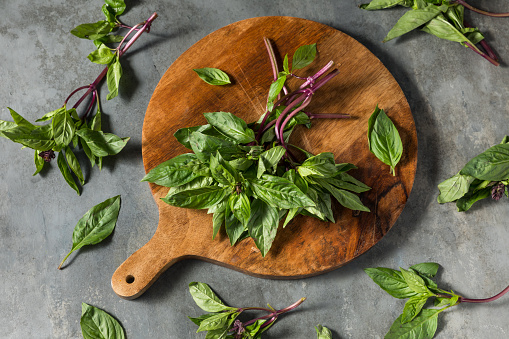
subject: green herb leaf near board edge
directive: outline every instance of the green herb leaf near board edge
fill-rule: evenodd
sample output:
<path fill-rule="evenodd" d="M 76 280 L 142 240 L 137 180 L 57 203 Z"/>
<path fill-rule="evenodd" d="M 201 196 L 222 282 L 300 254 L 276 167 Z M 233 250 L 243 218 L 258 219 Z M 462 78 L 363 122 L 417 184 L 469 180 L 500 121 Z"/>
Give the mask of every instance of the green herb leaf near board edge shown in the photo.
<path fill-rule="evenodd" d="M 201 79 L 208 84 L 216 86 L 226 85 L 231 83 L 229 76 L 223 71 L 219 69 L 215 68 L 201 68 L 199 69 L 193 69 L 194 73 L 195 71 Z"/>
<path fill-rule="evenodd" d="M 118 321 L 105 311 L 82 302 L 82 314 L 80 324 L 84 339 L 125 339 L 125 334 L 124 330 Z"/>

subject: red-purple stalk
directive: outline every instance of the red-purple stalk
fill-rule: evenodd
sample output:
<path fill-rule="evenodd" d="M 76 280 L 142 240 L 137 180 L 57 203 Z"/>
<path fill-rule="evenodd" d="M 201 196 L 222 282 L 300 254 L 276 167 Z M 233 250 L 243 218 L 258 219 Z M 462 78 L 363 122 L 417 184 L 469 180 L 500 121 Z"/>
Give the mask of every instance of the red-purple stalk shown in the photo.
<path fill-rule="evenodd" d="M 269 314 L 248 321 L 243 324 L 244 328 L 254 323 L 259 320 L 270 319 L 270 320 L 261 325 L 262 328 L 268 326 L 276 320 L 278 316 L 282 314 L 292 310 L 299 306 L 303 302 L 304 302 L 306 298 L 301 298 L 301 299 L 289 306 L 280 310 L 276 310 L 267 308 L 255 308 L 257 307 L 240 308 L 236 311 L 240 313 L 247 310 L 258 310 L 262 311 L 269 312 Z"/>
<path fill-rule="evenodd" d="M 454 0 L 456 1 L 451 1 L 453 2 L 462 5 L 466 8 L 477 13 L 488 16 L 495 17 L 509 17 L 509 13 L 495 13 L 486 11 L 476 8 L 471 5 L 467 3 L 463 0 Z"/>
<path fill-rule="evenodd" d="M 460 297 L 459 302 L 474 303 L 485 303 L 494 301 L 500 298 L 506 294 L 508 291 L 509 293 L 509 287 L 508 285 L 505 289 L 496 295 L 492 297 L 483 299 L 472 299 Z"/>

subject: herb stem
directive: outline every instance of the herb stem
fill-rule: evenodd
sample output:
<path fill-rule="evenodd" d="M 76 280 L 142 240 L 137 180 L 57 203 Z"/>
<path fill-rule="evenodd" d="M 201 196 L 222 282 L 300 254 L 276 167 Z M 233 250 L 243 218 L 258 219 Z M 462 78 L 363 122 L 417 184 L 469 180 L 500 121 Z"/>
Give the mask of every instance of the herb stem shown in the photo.
<path fill-rule="evenodd" d="M 494 65 L 497 66 L 501 65 L 500 64 L 500 63 L 488 55 L 489 54 L 484 53 L 481 51 L 476 47 L 469 43 L 470 42 L 465 41 L 464 43 L 472 50 L 476 53 L 484 58 Z"/>
<path fill-rule="evenodd" d="M 254 323 L 258 320 L 261 320 L 271 318 L 273 318 L 267 322 L 269 323 L 273 322 L 278 316 L 282 314 L 292 310 L 299 306 L 302 302 L 304 302 L 306 298 L 305 297 L 301 298 L 301 299 L 289 306 L 280 310 L 273 311 L 268 309 L 254 308 L 243 308 L 242 310 L 250 309 L 254 309 L 263 310 L 269 312 L 270 312 L 270 314 L 253 319 L 244 323 L 244 327 L 246 327 Z"/>
<path fill-rule="evenodd" d="M 334 113 L 320 113 L 316 114 L 310 113 L 306 113 L 310 119 L 347 119 L 352 117 L 348 114 Z"/>
<path fill-rule="evenodd" d="M 73 250 L 71 250 L 65 257 L 62 261 L 58 267 L 58 271 L 59 269 L 60 271 L 62 266 L 66 260 L 71 254 L 72 252 L 73 254 Z"/>
<path fill-rule="evenodd" d="M 308 95 L 302 103 L 300 107 L 296 109 L 291 113 L 287 115 L 285 119 L 279 128 L 280 128 L 279 134 L 281 137 L 280 141 L 282 145 L 286 148 L 285 146 L 285 142 L 283 136 L 283 132 L 284 128 L 290 120 L 291 119 L 298 113 L 308 106 L 311 101 L 311 95 Z M 276 123 L 276 127 L 277 129 L 277 125 Z"/>
<path fill-rule="evenodd" d="M 472 299 L 460 297 L 460 302 L 475 303 L 485 303 L 494 301 L 500 298 L 506 294 L 508 291 L 509 293 L 509 287 L 508 285 L 505 289 L 496 295 L 492 297 L 483 299 Z"/>
<path fill-rule="evenodd" d="M 497 61 L 499 61 L 497 56 L 494 51 L 484 38 L 483 40 L 479 41 L 481 45 L 487 53 L 491 58 Z M 472 27 L 468 22 L 464 20 L 464 24 L 466 28 L 472 28 Z"/>
<path fill-rule="evenodd" d="M 476 8 L 471 5 L 470 5 L 463 0 L 456 0 L 455 2 L 462 5 L 470 10 L 483 15 L 494 17 L 509 17 L 509 13 L 495 13 L 486 11 Z"/>
<path fill-rule="evenodd" d="M 76 89 L 68 96 L 64 102 L 64 105 L 66 105 L 72 96 L 79 91 L 84 89 L 89 88 L 89 85 L 85 85 L 87 86 L 82 86 Z"/>

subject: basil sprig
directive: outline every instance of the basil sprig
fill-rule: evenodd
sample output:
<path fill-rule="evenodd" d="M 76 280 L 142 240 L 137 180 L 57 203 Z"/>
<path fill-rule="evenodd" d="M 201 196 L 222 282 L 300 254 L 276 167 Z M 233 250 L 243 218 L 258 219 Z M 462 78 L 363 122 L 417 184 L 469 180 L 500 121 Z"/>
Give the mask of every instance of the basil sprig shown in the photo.
<path fill-rule="evenodd" d="M 437 284 L 432 280 L 435 276 L 440 266 L 436 263 L 428 262 L 411 266 L 408 270 L 403 269 L 397 270 L 379 267 L 377 268 L 368 268 L 364 270 L 373 281 L 389 294 L 394 297 L 400 299 L 408 299 L 405 304 L 402 313 L 395 321 L 385 336 L 385 339 L 400 339 L 404 338 L 421 339 L 430 339 L 434 337 L 438 324 L 438 315 L 442 312 L 461 303 L 485 303 L 495 301 L 509 291 L 509 286 L 500 293 L 490 298 L 482 299 L 471 299 L 465 298 L 451 291 L 450 292 L 439 288 Z M 430 298 L 433 299 L 433 304 L 435 308 L 431 309 L 424 308 Z"/>
<path fill-rule="evenodd" d="M 202 332 L 207 331 L 206 338 L 215 339 L 229 338 L 244 339 L 257 339 L 261 338 L 261 334 L 270 328 L 275 322 L 280 315 L 292 310 L 299 306 L 306 298 L 302 298 L 292 305 L 280 310 L 276 310 L 269 305 L 269 308 L 247 307 L 240 308 L 227 306 L 212 290 L 207 284 L 199 282 L 193 282 L 188 285 L 190 293 L 197 305 L 204 311 L 209 312 L 198 317 L 189 317 L 190 320 L 198 326 L 197 332 Z M 239 315 L 250 310 L 264 311 L 268 314 L 266 315 L 243 322 L 237 318 Z"/>
<path fill-rule="evenodd" d="M 505 137 L 500 144 L 492 147 L 475 157 L 466 164 L 460 172 L 439 184 L 438 186 L 440 193 L 437 199 L 438 203 L 456 202 L 458 211 L 462 212 L 470 209 L 475 202 L 487 198 L 491 196 L 493 200 L 500 200 L 504 195 L 509 197 L 509 192 L 507 186 L 509 182 L 509 137 Z"/>

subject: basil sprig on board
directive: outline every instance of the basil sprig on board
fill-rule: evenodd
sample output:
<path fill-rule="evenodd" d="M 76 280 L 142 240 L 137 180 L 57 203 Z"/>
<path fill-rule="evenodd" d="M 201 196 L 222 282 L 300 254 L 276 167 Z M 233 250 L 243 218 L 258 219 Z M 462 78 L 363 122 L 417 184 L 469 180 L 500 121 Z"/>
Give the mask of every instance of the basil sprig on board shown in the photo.
<path fill-rule="evenodd" d="M 380 160 L 384 163 L 390 166 L 390 170 L 393 175 L 395 175 L 395 168 L 401 158 L 403 151 L 403 144 L 398 131 L 392 121 L 386 114 L 384 110 L 378 108 L 378 105 L 368 121 L 368 142 L 370 151 Z"/>
<path fill-rule="evenodd" d="M 219 112 L 203 113 L 208 124 L 180 129 L 173 134 L 181 144 L 194 152 L 179 155 L 160 164 L 151 170 L 142 180 L 171 188 L 162 200 L 173 206 L 197 209 L 206 209 L 212 215 L 213 239 L 223 225 L 232 245 L 250 236 L 264 257 L 273 244 L 280 222 L 285 226 L 299 214 L 315 217 L 320 220 L 334 222 L 331 197 L 335 198 L 341 205 L 349 209 L 370 212 L 357 195 L 371 188 L 348 174 L 355 166 L 347 163 L 337 164 L 332 153 L 326 152 L 314 155 L 287 142 L 296 125 L 304 125 L 309 128 L 313 118 L 346 118 L 341 114 L 312 114 L 302 110 L 310 102 L 313 92 L 338 74 L 337 69 L 325 75 L 331 66 L 332 61 L 312 77 L 298 77 L 294 72 L 309 65 L 316 56 L 316 44 L 300 46 L 293 55 L 291 72 L 287 55 L 284 59 L 283 72 L 278 72 L 275 61 L 271 59 L 276 79 L 270 87 L 266 113 L 257 122 L 249 123 L 229 112 Z M 305 81 L 298 90 L 290 93 L 283 83 L 274 90 L 274 84 L 284 77 L 292 76 Z M 296 159 L 290 147 L 301 151 L 304 155 L 304 161 Z M 274 56 L 274 51 L 266 38 L 269 55 Z M 287 95 L 278 99 L 281 90 Z"/>
<path fill-rule="evenodd" d="M 468 4 L 464 1 L 442 0 L 374 0 L 359 7 L 366 10 L 376 10 L 400 6 L 410 8 L 397 22 L 384 39 L 384 43 L 416 29 L 418 29 L 443 39 L 459 43 L 465 47 L 469 48 L 493 64 L 499 66 L 498 58 L 484 39 L 483 35 L 478 28 L 474 28 L 468 25 L 464 20 L 464 13 L 465 7 L 476 12 L 487 15 L 493 15 L 493 13 L 478 10 Z M 495 14 L 494 16 L 503 16 Z"/>
<path fill-rule="evenodd" d="M 273 325 L 280 315 L 292 310 L 299 306 L 306 299 L 303 298 L 291 305 L 280 310 L 276 310 L 269 305 L 269 308 L 251 307 L 244 307 L 240 308 L 227 306 L 212 290 L 207 284 L 199 282 L 193 282 L 189 284 L 189 290 L 196 304 L 204 311 L 209 312 L 198 317 L 189 317 L 190 320 L 198 326 L 197 333 L 207 331 L 206 338 L 215 339 L 227 338 L 238 339 L 260 339 L 262 333 L 269 329 Z M 262 311 L 268 314 L 250 320 L 244 321 L 239 320 L 237 316 L 251 310 Z"/>
<path fill-rule="evenodd" d="M 509 291 L 509 286 L 505 288 L 502 292 L 492 297 L 484 299 L 473 299 L 465 298 L 451 291 L 450 292 L 439 288 L 437 284 L 432 280 L 435 276 L 440 266 L 436 263 L 428 262 L 411 266 L 408 270 L 403 269 L 397 270 L 382 267 L 365 269 L 365 271 L 371 279 L 385 291 L 392 296 L 399 299 L 408 299 L 404 306 L 402 314 L 397 318 L 385 336 L 385 339 L 401 339 L 405 338 L 420 339 L 430 339 L 434 337 L 438 324 L 438 315 L 442 312 L 461 303 L 485 303 L 494 301 L 501 297 Z M 432 299 L 435 308 L 431 309 L 425 308 L 426 303 Z"/>
<path fill-rule="evenodd" d="M 124 330 L 118 321 L 105 311 L 82 302 L 82 314 L 80 322 L 82 333 L 84 339 L 125 339 L 125 334 Z"/>
<path fill-rule="evenodd" d="M 129 138 L 122 138 L 110 133 L 103 133 L 101 125 L 101 112 L 99 98 L 98 85 L 105 76 L 109 92 L 107 96 L 108 100 L 117 96 L 122 72 L 120 58 L 137 39 L 145 32 L 150 32 L 151 22 L 157 18 L 156 12 L 144 22 L 131 27 L 119 21 L 118 16 L 122 14 L 126 8 L 124 0 L 106 0 L 101 10 L 107 19 L 92 23 L 82 24 L 73 29 L 71 33 L 78 37 L 92 40 L 97 48 L 87 58 L 94 63 L 107 66 L 91 84 L 79 87 L 71 92 L 61 107 L 44 115 L 35 122 L 47 122 L 47 125 L 35 125 L 29 122 L 11 108 L 9 110 L 14 122 L 0 120 L 0 136 L 34 150 L 35 176 L 43 169 L 45 164 L 56 157 L 55 152 L 59 152 L 57 159 L 57 164 L 67 184 L 80 195 L 80 186 L 85 185 L 85 178 L 79 161 L 76 155 L 77 151 L 83 150 L 93 167 L 96 163 L 101 170 L 104 157 L 117 154 L 124 148 Z M 69 102 L 79 91 L 86 91 L 70 109 Z M 77 108 L 89 98 L 89 104 L 84 111 L 78 115 Z M 129 29 L 125 36 L 111 33 L 120 29 Z M 106 46 L 114 43 L 118 43 L 117 47 L 111 48 Z M 92 116 L 94 104 L 97 112 Z"/>
<path fill-rule="evenodd" d="M 462 212 L 470 209 L 475 202 L 490 197 L 494 200 L 500 200 L 504 195 L 509 197 L 509 192 L 507 186 L 509 183 L 509 137 L 504 137 L 501 143 L 490 148 L 468 162 L 460 172 L 439 184 L 440 194 L 437 199 L 439 203 L 456 202 L 458 211 Z"/>

